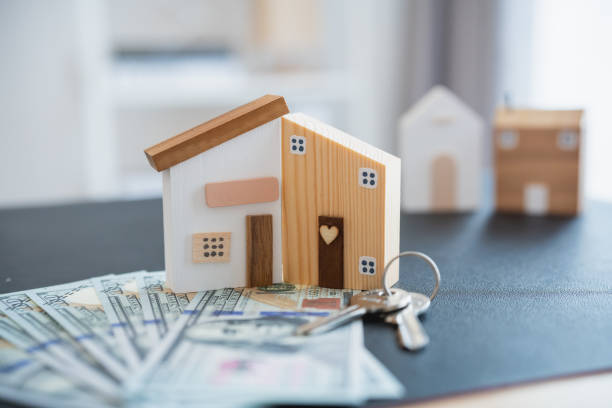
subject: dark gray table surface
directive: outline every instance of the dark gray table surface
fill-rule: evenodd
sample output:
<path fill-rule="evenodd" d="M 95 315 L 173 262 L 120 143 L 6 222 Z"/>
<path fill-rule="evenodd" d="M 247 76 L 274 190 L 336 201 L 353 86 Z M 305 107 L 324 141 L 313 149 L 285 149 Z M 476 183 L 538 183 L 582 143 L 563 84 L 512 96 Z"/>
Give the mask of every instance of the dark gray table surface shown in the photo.
<path fill-rule="evenodd" d="M 407 386 L 406 400 L 413 400 L 571 374 L 612 369 L 612 240 L 612 205 L 590 202 L 581 216 L 574 218 L 539 218 L 494 214 L 488 208 L 472 214 L 444 215 L 403 215 L 401 221 L 401 249 L 425 251 L 438 262 L 442 275 L 441 290 L 422 322 L 431 338 L 431 344 L 420 353 L 404 352 L 397 347 L 393 328 L 374 320 L 365 321 L 365 345 Z M 109 273 L 120 273 L 140 269 L 163 270 L 163 244 L 161 200 L 85 204 L 0 211 L 0 293 L 62 283 Z M 429 292 L 433 284 L 431 273 L 420 260 L 403 259 L 399 287 Z"/>

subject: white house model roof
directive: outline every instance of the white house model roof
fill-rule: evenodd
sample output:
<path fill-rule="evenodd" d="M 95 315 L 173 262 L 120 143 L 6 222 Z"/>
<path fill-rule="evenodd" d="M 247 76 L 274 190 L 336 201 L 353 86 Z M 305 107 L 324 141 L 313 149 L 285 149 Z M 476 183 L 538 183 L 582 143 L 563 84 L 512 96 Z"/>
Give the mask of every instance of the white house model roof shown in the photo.
<path fill-rule="evenodd" d="M 475 112 L 448 89 L 440 84 L 434 87 L 424 96 L 408 111 L 400 118 L 400 128 L 405 124 L 414 122 L 416 120 L 420 119 L 442 124 L 457 120 L 469 120 L 478 123 L 482 121 L 476 112 Z"/>

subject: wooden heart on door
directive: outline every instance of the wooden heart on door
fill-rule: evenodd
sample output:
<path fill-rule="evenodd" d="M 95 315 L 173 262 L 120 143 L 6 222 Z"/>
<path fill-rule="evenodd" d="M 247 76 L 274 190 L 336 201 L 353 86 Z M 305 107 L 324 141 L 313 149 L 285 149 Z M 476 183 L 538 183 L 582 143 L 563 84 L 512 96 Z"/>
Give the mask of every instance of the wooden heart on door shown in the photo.
<path fill-rule="evenodd" d="M 339 229 L 335 226 L 333 226 L 321 225 L 319 229 L 321 237 L 326 244 L 329 245 L 336 239 L 339 233 Z"/>

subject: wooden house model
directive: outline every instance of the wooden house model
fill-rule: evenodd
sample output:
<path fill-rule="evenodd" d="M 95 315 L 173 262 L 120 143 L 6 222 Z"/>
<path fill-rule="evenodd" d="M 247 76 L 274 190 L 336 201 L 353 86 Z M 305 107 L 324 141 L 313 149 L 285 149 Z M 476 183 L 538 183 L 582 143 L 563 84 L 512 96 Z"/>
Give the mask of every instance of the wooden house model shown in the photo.
<path fill-rule="evenodd" d="M 496 181 L 496 207 L 498 211 L 524 213 L 534 215 L 554 214 L 559 215 L 574 215 L 579 212 L 581 205 L 581 148 L 583 136 L 581 130 L 582 110 L 544 110 L 500 108 L 496 112 L 494 126 L 494 142 Z"/>
<path fill-rule="evenodd" d="M 165 258 L 168 286 L 176 292 L 195 291 L 228 287 L 261 286 L 279 282 L 316 285 L 332 288 L 368 289 L 381 287 L 384 266 L 399 250 L 400 160 L 328 125 L 302 114 L 289 114 L 283 97 L 267 95 L 149 148 L 144 152 L 153 168 L 163 173 L 163 209 Z M 395 262 L 388 281 L 393 284 L 398 278 L 398 268 Z"/>
<path fill-rule="evenodd" d="M 435 86 L 407 112 L 399 119 L 398 144 L 402 165 L 402 210 L 409 212 L 443 212 L 466 211 L 475 209 L 479 206 L 483 179 L 483 141 L 485 129 L 483 120 L 469 107 L 444 86 Z"/>

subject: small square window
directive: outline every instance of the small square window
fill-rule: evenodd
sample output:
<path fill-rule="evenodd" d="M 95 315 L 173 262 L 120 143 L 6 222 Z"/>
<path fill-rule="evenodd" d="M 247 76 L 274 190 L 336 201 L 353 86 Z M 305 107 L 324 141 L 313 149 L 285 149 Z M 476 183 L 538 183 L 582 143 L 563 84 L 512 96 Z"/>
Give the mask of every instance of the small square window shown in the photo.
<path fill-rule="evenodd" d="M 374 189 L 377 187 L 377 171 L 373 169 L 367 168 L 360 168 L 358 176 L 359 185 L 365 188 Z"/>
<path fill-rule="evenodd" d="M 197 233 L 192 235 L 192 259 L 194 263 L 208 263 L 229 262 L 230 258 L 230 254 L 231 232 L 214 232 L 212 233 Z"/>
<path fill-rule="evenodd" d="M 294 136 L 290 136 L 290 144 L 289 148 L 291 153 L 293 154 L 300 155 L 304 155 L 306 152 L 306 139 L 304 136 L 300 136 L 292 135 Z"/>
<path fill-rule="evenodd" d="M 358 267 L 360 272 L 358 273 L 372 276 L 376 274 L 376 258 L 367 256 L 363 256 L 359 257 L 359 263 Z"/>
<path fill-rule="evenodd" d="M 517 132 L 509 130 L 504 130 L 499 134 L 498 139 L 498 144 L 501 149 L 508 150 L 514 149 L 518 146 L 519 138 Z"/>
<path fill-rule="evenodd" d="M 578 136 L 576 132 L 571 130 L 563 130 L 558 133 L 557 138 L 557 145 L 559 149 L 564 150 L 576 150 L 578 143 Z"/>

